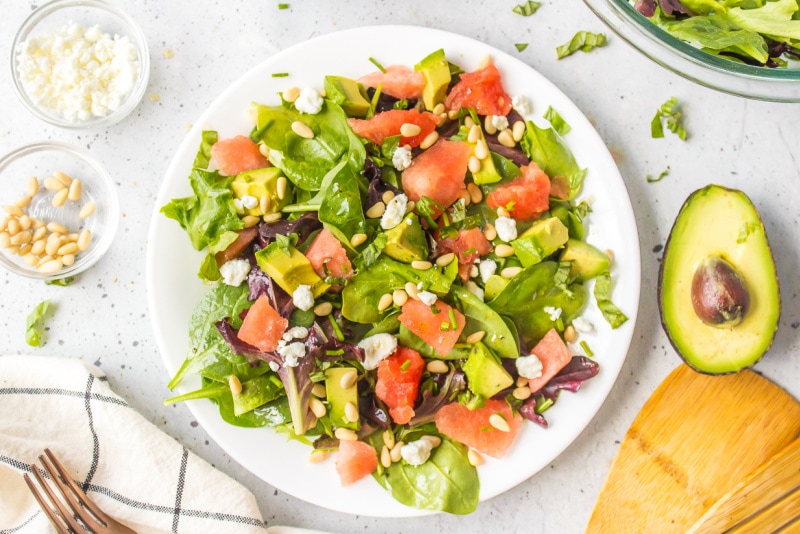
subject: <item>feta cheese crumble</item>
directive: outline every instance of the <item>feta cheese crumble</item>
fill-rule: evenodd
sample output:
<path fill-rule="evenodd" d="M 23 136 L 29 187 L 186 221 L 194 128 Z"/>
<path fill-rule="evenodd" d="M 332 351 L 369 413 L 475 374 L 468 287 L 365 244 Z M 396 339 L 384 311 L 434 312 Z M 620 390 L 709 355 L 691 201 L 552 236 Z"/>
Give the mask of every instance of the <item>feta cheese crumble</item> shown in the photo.
<path fill-rule="evenodd" d="M 300 326 L 296 326 L 287 330 L 283 335 L 282 339 L 288 342 L 294 339 L 303 339 L 307 337 L 309 333 L 308 328 Z"/>
<path fill-rule="evenodd" d="M 594 328 L 593 324 L 584 318 L 578 317 L 573 320 L 572 324 L 576 331 L 583 333 L 588 333 L 593 332 Z"/>
<path fill-rule="evenodd" d="M 506 116 L 498 115 L 492 115 L 490 119 L 490 123 L 496 130 L 500 131 L 504 130 L 509 127 L 509 123 Z"/>
<path fill-rule="evenodd" d="M 512 97 L 512 108 L 523 117 L 531 112 L 531 107 L 530 103 L 526 97 L 520 95 Z"/>
<path fill-rule="evenodd" d="M 293 303 L 297 308 L 306 311 L 314 307 L 314 298 L 310 285 L 300 284 L 295 290 L 292 295 Z"/>
<path fill-rule="evenodd" d="M 259 200 L 253 196 L 249 195 L 245 195 L 241 197 L 241 203 L 244 208 L 249 209 L 253 209 L 259 205 Z"/>
<path fill-rule="evenodd" d="M 484 300 L 484 290 L 473 281 L 469 279 L 465 285 L 466 289 L 476 296 L 482 301 Z"/>
<path fill-rule="evenodd" d="M 412 152 L 408 144 L 403 146 L 398 146 L 393 154 L 392 159 L 392 163 L 396 170 L 401 171 L 407 169 L 411 165 L 412 159 Z"/>
<path fill-rule="evenodd" d="M 294 343 L 285 344 L 278 347 L 277 351 L 282 357 L 286 366 L 289 367 L 296 367 L 299 363 L 299 359 L 306 355 L 305 343 L 299 342 L 292 342 Z"/>
<path fill-rule="evenodd" d="M 401 449 L 401 456 L 409 465 L 416 466 L 422 465 L 429 459 L 433 448 L 433 444 L 430 440 L 424 439 L 420 439 L 403 445 Z"/>
<path fill-rule="evenodd" d="M 311 114 L 311 115 L 319 113 L 321 111 L 324 100 L 314 88 L 305 88 L 300 91 L 299 97 L 294 102 L 295 107 L 300 113 Z"/>
<path fill-rule="evenodd" d="M 233 259 L 223 264 L 219 269 L 224 284 L 236 287 L 240 286 L 246 279 L 251 269 L 249 261 L 245 259 Z"/>
<path fill-rule="evenodd" d="M 395 196 L 387 203 L 386 208 L 381 218 L 381 227 L 386 230 L 393 228 L 400 224 L 405 216 L 406 208 L 407 210 L 408 199 L 405 194 L 399 194 Z"/>
<path fill-rule="evenodd" d="M 562 313 L 562 308 L 557 308 L 550 306 L 543 307 L 543 311 L 549 315 L 551 321 L 555 321 L 558 320 Z"/>
<path fill-rule="evenodd" d="M 515 361 L 517 370 L 519 375 L 525 378 L 532 379 L 538 378 L 542 376 L 543 369 L 543 365 L 540 359 L 534 354 L 530 354 L 530 355 L 518 357 Z"/>
<path fill-rule="evenodd" d="M 428 306 L 433 306 L 436 302 L 438 298 L 436 294 L 428 291 L 420 291 L 417 296 L 419 300 Z"/>
<path fill-rule="evenodd" d="M 495 227 L 498 236 L 502 241 L 509 242 L 517 238 L 517 231 L 516 222 L 513 218 L 507 217 L 498 217 L 495 222 Z"/>
<path fill-rule="evenodd" d="M 487 259 L 481 261 L 479 265 L 479 270 L 482 282 L 486 283 L 491 276 L 494 275 L 497 269 L 497 263 L 493 260 Z"/>
<path fill-rule="evenodd" d="M 280 369 L 280 365 L 276 362 L 274 361 L 270 361 L 269 364 L 270 369 L 274 372 L 276 372 Z"/>
<path fill-rule="evenodd" d="M 397 339 L 389 333 L 379 333 L 361 340 L 357 346 L 363 349 L 365 353 L 365 358 L 362 366 L 367 370 L 374 370 L 382 360 L 394 353 L 397 347 Z"/>

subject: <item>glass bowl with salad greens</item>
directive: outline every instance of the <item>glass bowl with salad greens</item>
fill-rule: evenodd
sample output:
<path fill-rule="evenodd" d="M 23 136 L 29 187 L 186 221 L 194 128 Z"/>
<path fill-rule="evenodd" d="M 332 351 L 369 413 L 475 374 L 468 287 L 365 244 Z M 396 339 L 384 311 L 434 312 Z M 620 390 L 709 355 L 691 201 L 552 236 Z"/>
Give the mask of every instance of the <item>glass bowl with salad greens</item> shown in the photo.
<path fill-rule="evenodd" d="M 625 359 L 639 301 L 639 254 L 635 220 L 622 179 L 606 147 L 584 115 L 552 84 L 519 60 L 464 37 L 421 27 L 369 27 L 328 35 L 275 56 L 232 85 L 196 122 L 167 171 L 148 236 L 147 291 L 156 339 L 171 377 L 168 403 L 186 402 L 204 428 L 237 461 L 272 485 L 314 504 L 353 514 L 396 517 L 438 512 L 462 514 L 535 474 L 576 439 L 602 404 Z M 401 51 L 391 44 L 399 39 L 410 44 Z"/>
<path fill-rule="evenodd" d="M 791 102 L 800 102 L 800 5 L 793 0 L 585 0 L 583 1 L 618 35 L 654 61 L 684 77 L 705 86 L 735 95 L 761 100 Z"/>

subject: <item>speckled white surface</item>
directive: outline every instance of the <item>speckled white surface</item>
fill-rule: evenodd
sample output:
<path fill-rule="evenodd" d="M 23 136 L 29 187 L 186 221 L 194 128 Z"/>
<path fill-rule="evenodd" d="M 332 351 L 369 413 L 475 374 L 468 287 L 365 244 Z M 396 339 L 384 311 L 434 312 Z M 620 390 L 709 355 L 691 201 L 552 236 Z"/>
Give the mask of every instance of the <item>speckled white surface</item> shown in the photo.
<path fill-rule="evenodd" d="M 141 25 L 151 47 L 152 68 L 150 86 L 141 105 L 122 123 L 100 131 L 74 132 L 51 127 L 31 117 L 14 96 L 8 67 L 0 74 L 0 152 L 46 137 L 84 146 L 110 170 L 119 190 L 122 215 L 116 241 L 103 259 L 68 288 L 54 287 L 1 272 L 0 277 L 0 352 L 78 357 L 100 366 L 109 376 L 112 387 L 150 420 L 204 458 L 248 487 L 257 497 L 268 525 L 284 524 L 341 532 L 581 532 L 624 433 L 646 398 L 679 361 L 660 327 L 655 299 L 658 264 L 672 222 L 687 194 L 711 182 L 743 189 L 760 209 L 773 249 L 782 288 L 782 320 L 772 349 L 755 368 L 800 398 L 800 304 L 798 300 L 800 173 L 795 154 L 800 146 L 800 105 L 748 101 L 699 87 L 654 64 L 612 34 L 606 48 L 557 61 L 553 50 L 579 30 L 608 31 L 581 1 L 543 1 L 538 13 L 526 19 L 510 11 L 517 2 L 453 1 L 449 2 L 289 1 L 290 9 L 278 10 L 278 1 L 248 0 L 215 7 L 206 2 L 119 2 Z M 258 62 L 277 51 L 320 34 L 370 24 L 410 24 L 444 29 L 478 39 L 523 59 L 555 83 L 590 118 L 617 159 L 631 197 L 638 224 L 642 254 L 642 298 L 633 343 L 619 381 L 586 432 L 549 467 L 509 492 L 484 503 L 469 517 L 438 515 L 400 521 L 349 516 L 313 506 L 277 491 L 244 470 L 213 443 L 184 406 L 163 407 L 168 378 L 153 339 L 146 304 L 144 263 L 147 229 L 163 173 L 191 123 L 232 82 Z M 665 139 L 650 139 L 650 121 L 659 105 L 672 95 L 680 100 L 690 138 L 685 143 L 668 133 Z M 47 297 L 55 303 L 45 346 L 35 350 L 24 343 L 25 317 L 36 304 Z M 13 33 L 35 4 L 15 0 L 4 3 L 0 24 L 0 57 L 8 61 Z M 669 166 L 671 172 L 660 183 L 646 183 L 646 174 L 657 175 Z M 530 43 L 526 50 L 517 53 L 514 43 Z"/>

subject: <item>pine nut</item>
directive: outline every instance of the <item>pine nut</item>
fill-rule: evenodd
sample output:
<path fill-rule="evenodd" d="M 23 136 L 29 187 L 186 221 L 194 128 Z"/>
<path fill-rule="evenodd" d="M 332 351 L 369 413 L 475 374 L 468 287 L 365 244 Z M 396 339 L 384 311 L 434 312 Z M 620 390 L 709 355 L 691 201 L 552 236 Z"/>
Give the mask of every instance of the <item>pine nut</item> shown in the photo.
<path fill-rule="evenodd" d="M 519 387 L 523 387 L 529 384 L 529 379 L 521 376 L 517 378 L 516 382 L 516 386 Z"/>
<path fill-rule="evenodd" d="M 262 218 L 262 220 L 266 223 L 270 223 L 275 222 L 281 219 L 283 215 L 279 212 L 275 212 L 273 213 L 265 214 Z"/>
<path fill-rule="evenodd" d="M 11 218 L 10 216 L 4 216 L 0 221 L 0 231 L 5 231 L 7 228 L 8 223 Z"/>
<path fill-rule="evenodd" d="M 72 179 L 70 176 L 61 171 L 54 171 L 53 177 L 58 181 L 63 184 L 64 187 L 67 187 L 71 185 Z"/>
<path fill-rule="evenodd" d="M 355 404 L 351 402 L 347 402 L 344 409 L 345 417 L 349 422 L 357 422 L 360 418 L 358 409 Z"/>
<path fill-rule="evenodd" d="M 95 212 L 96 206 L 95 202 L 89 202 L 82 207 L 79 213 L 79 219 L 85 219 Z"/>
<path fill-rule="evenodd" d="M 473 183 L 469 183 L 467 186 L 467 190 L 470 196 L 471 201 L 476 204 L 480 202 L 483 198 L 483 194 L 481 190 L 477 185 Z"/>
<path fill-rule="evenodd" d="M 484 337 L 486 333 L 484 330 L 479 330 L 469 335 L 466 339 L 467 343 L 472 344 L 474 344 L 480 342 Z"/>
<path fill-rule="evenodd" d="M 443 374 L 448 373 L 450 369 L 449 365 L 445 362 L 441 360 L 433 360 L 428 362 L 426 366 L 427 371 L 434 374 Z"/>
<path fill-rule="evenodd" d="M 23 230 L 29 230 L 32 226 L 32 221 L 31 219 L 28 215 L 24 215 L 18 219 L 20 225 L 20 229 Z"/>
<path fill-rule="evenodd" d="M 336 438 L 337 438 L 341 441 L 357 441 L 357 437 L 356 433 L 352 430 L 344 427 L 340 427 L 335 430 L 334 434 Z"/>
<path fill-rule="evenodd" d="M 609 267 L 614 264 L 613 263 L 615 258 L 614 259 L 614 254 L 612 250 L 608 249 L 604 250 L 604 254 L 608 257 L 609 261 Z"/>
<path fill-rule="evenodd" d="M 402 441 L 398 441 L 395 445 L 390 452 L 390 456 L 393 463 L 399 462 L 402 457 L 401 452 L 402 446 L 406 444 Z"/>
<path fill-rule="evenodd" d="M 45 227 L 45 223 L 40 219 L 36 218 L 31 218 L 32 224 L 32 228 L 37 229 Z"/>
<path fill-rule="evenodd" d="M 26 196 L 21 197 L 14 202 L 14 205 L 20 208 L 24 208 L 28 206 L 30 203 L 32 199 L 32 197 L 28 195 L 24 195 Z"/>
<path fill-rule="evenodd" d="M 333 307 L 332 303 L 328 302 L 322 302 L 314 307 L 314 311 L 315 315 L 320 316 L 325 316 L 329 315 L 332 311 Z"/>
<path fill-rule="evenodd" d="M 3 208 L 8 214 L 18 218 L 24 215 L 24 211 L 20 208 L 16 206 L 12 205 L 8 205 L 3 207 Z"/>
<path fill-rule="evenodd" d="M 426 270 L 431 268 L 432 267 L 432 263 L 428 261 L 420 260 L 415 260 L 411 262 L 411 266 L 413 269 L 422 270 Z"/>
<path fill-rule="evenodd" d="M 45 189 L 49 191 L 59 191 L 65 188 L 65 184 L 53 177 L 49 177 L 44 180 L 43 184 Z"/>
<path fill-rule="evenodd" d="M 56 256 L 57 252 L 60 247 L 60 240 L 56 239 L 48 239 L 45 246 L 45 253 L 49 256 Z M 50 234 L 53 235 L 55 234 Z"/>
<path fill-rule="evenodd" d="M 0 248 L 6 248 L 10 246 L 10 237 L 11 237 L 8 232 L 0 232 Z"/>
<path fill-rule="evenodd" d="M 386 209 L 386 205 L 381 200 L 372 205 L 365 213 L 368 218 L 375 219 L 382 217 Z"/>
<path fill-rule="evenodd" d="M 469 449 L 467 454 L 469 463 L 473 466 L 476 467 L 480 465 L 484 462 L 482 455 L 473 449 Z"/>
<path fill-rule="evenodd" d="M 465 207 L 468 207 L 471 203 L 471 198 L 467 188 L 463 188 L 459 193 L 459 198 L 463 200 L 464 202 Z"/>
<path fill-rule="evenodd" d="M 400 128 L 400 133 L 402 137 L 406 137 L 408 138 L 418 136 L 421 132 L 421 128 L 419 125 L 412 123 L 403 123 Z"/>
<path fill-rule="evenodd" d="M 67 199 L 69 193 L 68 189 L 65 188 L 58 191 L 52 198 L 52 207 L 59 207 L 63 206 Z"/>
<path fill-rule="evenodd" d="M 291 87 L 285 90 L 284 90 L 282 94 L 283 98 L 286 102 L 294 103 L 300 95 L 300 91 L 298 87 Z"/>
<path fill-rule="evenodd" d="M 481 169 L 481 161 L 475 155 L 469 157 L 468 164 L 468 169 L 473 175 L 478 173 Z"/>
<path fill-rule="evenodd" d="M 64 245 L 59 248 L 57 252 L 58 255 L 73 254 L 77 253 L 79 250 L 78 244 L 71 242 Z"/>
<path fill-rule="evenodd" d="M 481 139 L 481 129 L 477 124 L 473 124 L 471 128 L 469 129 L 467 137 L 467 141 L 472 144 L 477 143 L 477 141 Z"/>
<path fill-rule="evenodd" d="M 506 258 L 514 255 L 514 249 L 510 245 L 504 244 L 499 244 L 495 247 L 494 251 L 497 256 L 501 258 Z"/>
<path fill-rule="evenodd" d="M 240 395 L 242 391 L 242 385 L 240 379 L 235 375 L 229 375 L 229 387 L 233 395 L 236 396 Z"/>
<path fill-rule="evenodd" d="M 26 194 L 32 197 L 36 195 L 39 191 L 39 184 L 38 180 L 35 176 L 31 176 L 26 185 Z"/>
<path fill-rule="evenodd" d="M 525 400 L 529 398 L 533 394 L 528 386 L 522 386 L 514 389 L 512 393 L 514 397 L 519 400 Z"/>
<path fill-rule="evenodd" d="M 512 127 L 512 137 L 515 142 L 519 142 L 523 137 L 525 133 L 526 127 L 525 123 L 522 121 L 516 121 Z"/>
<path fill-rule="evenodd" d="M 312 412 L 317 418 L 322 418 L 327 414 L 327 410 L 324 404 L 317 398 L 311 397 L 309 400 L 309 408 Z"/>
<path fill-rule="evenodd" d="M 352 387 L 356 384 L 358 377 L 357 371 L 351 370 L 342 374 L 340 381 L 340 388 L 344 389 L 348 389 Z"/>
<path fill-rule="evenodd" d="M 563 334 L 564 340 L 568 343 L 574 343 L 578 337 L 577 332 L 572 325 L 568 325 L 565 329 Z"/>
<path fill-rule="evenodd" d="M 74 264 L 75 260 L 75 255 L 73 254 L 67 254 L 61 257 L 62 263 L 66 266 L 70 266 Z"/>
<path fill-rule="evenodd" d="M 299 136 L 306 139 L 313 139 L 315 135 L 313 131 L 310 127 L 299 121 L 295 121 L 291 124 L 291 128 L 294 133 Z"/>
<path fill-rule="evenodd" d="M 488 223 L 485 227 L 484 232 L 484 236 L 485 236 L 487 240 L 492 241 L 497 238 L 497 235 L 496 230 L 494 226 Z"/>
<path fill-rule="evenodd" d="M 32 247 L 30 243 L 23 243 L 25 244 L 20 245 L 17 253 L 19 256 L 23 256 L 27 255 L 30 251 Z"/>
<path fill-rule="evenodd" d="M 392 299 L 394 304 L 399 307 L 403 306 L 408 300 L 408 295 L 405 290 L 401 289 L 395 289 L 392 294 Z"/>
<path fill-rule="evenodd" d="M 323 399 L 321 398 L 326 398 L 326 390 L 325 386 L 321 383 L 315 383 L 312 387 L 311 394 L 318 398 Z"/>
<path fill-rule="evenodd" d="M 81 197 L 82 191 L 82 183 L 80 179 L 75 179 L 70 185 L 68 195 L 68 199 L 72 201 L 77 201 Z"/>
<path fill-rule="evenodd" d="M 418 297 L 419 290 L 416 285 L 412 282 L 407 282 L 405 285 L 405 290 L 409 298 L 415 299 L 415 301 Z"/>
<path fill-rule="evenodd" d="M 89 246 L 91 242 L 92 236 L 90 229 L 86 229 L 81 232 L 76 243 L 80 251 L 85 251 Z"/>
<path fill-rule="evenodd" d="M 477 278 L 479 275 L 479 271 L 478 266 L 474 265 L 473 264 L 470 268 L 470 272 L 469 274 L 470 278 Z"/>
<path fill-rule="evenodd" d="M 457 109 L 452 109 L 447 112 L 447 117 L 451 120 L 455 120 L 457 119 L 459 114 L 459 110 Z"/>
<path fill-rule="evenodd" d="M 39 272 L 43 274 L 52 274 L 56 272 L 62 268 L 62 262 L 56 258 L 55 260 L 51 260 L 38 267 Z"/>
<path fill-rule="evenodd" d="M 391 190 L 387 190 L 382 194 L 381 198 L 383 202 L 387 204 L 395 197 L 395 193 Z"/>
<path fill-rule="evenodd" d="M 252 215 L 248 215 L 242 218 L 242 220 L 245 228 L 249 228 L 254 226 L 259 223 L 261 219 L 257 216 Z"/>
<path fill-rule="evenodd" d="M 439 137 L 439 133 L 435 130 L 434 130 L 425 137 L 419 145 L 422 150 L 426 150 L 432 146 L 438 141 Z"/>
<path fill-rule="evenodd" d="M 38 256 L 45 252 L 46 241 L 44 239 L 35 240 L 32 244 L 31 253 Z M 0 246 L 2 246 L 2 243 L 0 243 Z"/>
<path fill-rule="evenodd" d="M 474 154 L 478 159 L 483 160 L 489 156 L 489 152 L 488 147 L 485 141 L 482 139 L 476 143 L 474 150 Z"/>
<path fill-rule="evenodd" d="M 489 424 L 494 428 L 502 432 L 510 432 L 510 427 L 507 421 L 502 415 L 498 413 L 493 413 L 489 418 Z"/>
<path fill-rule="evenodd" d="M 31 266 L 35 266 L 39 259 L 38 256 L 31 252 L 29 253 L 23 257 L 23 261 L 28 265 Z"/>
<path fill-rule="evenodd" d="M 442 439 L 438 436 L 432 435 L 426 435 L 419 438 L 425 440 L 431 443 L 434 449 L 435 448 L 442 444 Z"/>
<path fill-rule="evenodd" d="M 278 199 L 284 200 L 287 191 L 288 181 L 285 176 L 279 176 L 276 181 L 276 192 Z"/>
<path fill-rule="evenodd" d="M 510 213 L 503 207 L 501 206 L 497 208 L 496 212 L 498 217 L 503 217 L 510 218 Z"/>
<path fill-rule="evenodd" d="M 384 468 L 388 468 L 391 466 L 392 462 L 391 458 L 390 451 L 385 444 L 382 448 L 380 458 L 381 464 Z"/>
<path fill-rule="evenodd" d="M 477 66 L 478 71 L 479 70 L 487 67 L 493 63 L 493 59 L 491 55 L 490 54 L 486 54 L 479 62 Z"/>
<path fill-rule="evenodd" d="M 507 267 L 503 269 L 500 273 L 501 277 L 508 279 L 512 279 L 520 273 L 523 269 L 519 266 L 515 266 L 511 267 Z"/>
<path fill-rule="evenodd" d="M 350 242 L 353 247 L 357 247 L 365 242 L 368 236 L 364 233 L 356 233 L 351 237 Z"/>
<path fill-rule="evenodd" d="M 383 432 L 383 441 L 386 447 L 391 450 L 395 447 L 395 437 L 393 432 L 389 428 Z"/>
<path fill-rule="evenodd" d="M 326 459 L 328 455 L 327 451 L 321 450 L 313 450 L 309 455 L 307 460 L 311 463 L 320 463 Z"/>
<path fill-rule="evenodd" d="M 409 213 L 415 210 L 416 205 L 415 201 L 411 200 L 413 201 L 408 201 L 406 211 L 406 213 Z"/>
<path fill-rule="evenodd" d="M 16 234 L 10 238 L 11 245 L 22 245 L 30 242 L 32 235 L 30 231 L 21 231 Z"/>
<path fill-rule="evenodd" d="M 383 311 L 392 305 L 393 301 L 392 294 L 386 293 L 381 296 L 377 307 L 379 311 Z"/>
<path fill-rule="evenodd" d="M 270 196 L 265 194 L 260 197 L 259 201 L 259 205 L 262 215 L 267 213 L 271 210 L 271 206 L 272 202 Z"/>
<path fill-rule="evenodd" d="M 9 235 L 12 236 L 18 233 L 21 229 L 18 219 L 14 218 L 10 219 L 9 218 L 6 228 Z"/>
<path fill-rule="evenodd" d="M 467 115 L 464 119 L 464 125 L 467 129 L 471 129 L 475 124 L 475 123 L 471 116 Z"/>
<path fill-rule="evenodd" d="M 12 255 L 18 254 L 20 247 L 16 245 L 12 245 L 7 248 L 7 252 Z"/>
<path fill-rule="evenodd" d="M 452 263 L 455 258 L 455 253 L 451 252 L 438 257 L 436 260 L 436 265 L 440 267 L 444 267 Z"/>
<path fill-rule="evenodd" d="M 39 241 L 39 240 L 44 238 L 47 233 L 47 229 L 44 227 L 40 227 L 36 229 L 35 230 L 32 237 L 32 241 Z"/>
<path fill-rule="evenodd" d="M 484 129 L 486 133 L 490 135 L 494 135 L 497 131 L 497 130 L 492 121 L 492 116 L 488 114 L 485 118 L 484 123 Z"/>
<path fill-rule="evenodd" d="M 54 259 L 51 255 L 46 255 L 41 257 L 40 256 L 39 260 L 36 265 L 37 269 L 43 265 L 48 262 L 53 260 Z"/>
<path fill-rule="evenodd" d="M 516 146 L 516 142 L 514 141 L 512 132 L 507 128 L 502 131 L 498 133 L 497 138 L 498 142 L 504 146 L 512 148 Z"/>
<path fill-rule="evenodd" d="M 443 103 L 439 103 L 434 106 L 432 113 L 437 114 L 435 115 L 440 115 L 445 112 L 445 106 Z"/>
<path fill-rule="evenodd" d="M 259 151 L 259 152 L 265 159 L 269 159 L 270 149 L 268 146 L 263 143 L 259 143 L 258 147 Z"/>

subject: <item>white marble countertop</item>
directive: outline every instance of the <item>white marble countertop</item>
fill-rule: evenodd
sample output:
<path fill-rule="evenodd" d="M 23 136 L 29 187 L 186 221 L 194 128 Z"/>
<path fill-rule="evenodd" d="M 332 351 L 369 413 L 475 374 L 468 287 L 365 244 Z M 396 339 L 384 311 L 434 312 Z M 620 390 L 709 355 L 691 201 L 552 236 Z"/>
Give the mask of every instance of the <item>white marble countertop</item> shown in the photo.
<path fill-rule="evenodd" d="M 800 303 L 796 297 L 800 259 L 798 232 L 800 168 L 795 157 L 800 143 L 800 105 L 749 101 L 700 87 L 656 65 L 613 34 L 578 0 L 545 2 L 536 14 L 527 18 L 512 13 L 515 1 L 503 3 L 463 0 L 447 2 L 370 0 L 314 2 L 288 1 L 291 8 L 279 11 L 277 0 L 247 0 L 217 4 L 182 1 L 118 1 L 138 21 L 148 38 L 152 61 L 150 85 L 140 106 L 124 122 L 103 130 L 76 132 L 52 127 L 30 116 L 14 95 L 8 68 L 0 75 L 0 153 L 46 137 L 84 146 L 109 169 L 118 188 L 122 215 L 116 240 L 107 255 L 69 288 L 58 288 L 0 271 L 0 352 L 78 357 L 98 365 L 108 374 L 112 387 L 150 420 L 255 493 L 268 525 L 283 524 L 336 531 L 403 532 L 581 532 L 622 438 L 641 405 L 679 360 L 661 329 L 656 304 L 656 280 L 661 251 L 680 205 L 692 191 L 712 182 L 745 190 L 760 210 L 770 240 L 782 287 L 782 318 L 772 349 L 755 368 L 800 398 Z M 637 220 L 642 257 L 642 297 L 633 342 L 618 381 L 596 417 L 576 441 L 546 469 L 509 491 L 482 504 L 468 517 L 440 515 L 401 520 L 351 516 L 312 506 L 272 488 L 243 469 L 213 442 L 185 406 L 163 407 L 168 376 L 156 346 L 148 315 L 145 284 L 145 257 L 147 229 L 163 174 L 189 126 L 229 84 L 267 56 L 315 36 L 358 26 L 378 24 L 409 24 L 442 29 L 472 37 L 519 57 L 555 83 L 592 121 L 617 160 L 630 195 Z M 663 140 L 650 138 L 650 121 L 658 107 L 672 95 L 680 101 L 689 138 L 685 143 L 669 133 Z M 25 317 L 45 297 L 56 303 L 45 346 L 35 349 L 25 344 Z M 554 49 L 580 30 L 603 31 L 610 37 L 606 48 L 556 61 Z M 0 22 L 0 57 L 8 59 L 13 33 L 36 2 L 5 1 Z M 658 174 L 669 165 L 671 173 L 659 183 L 646 183 L 646 174 Z M 516 51 L 515 43 L 530 43 L 523 52 Z"/>

